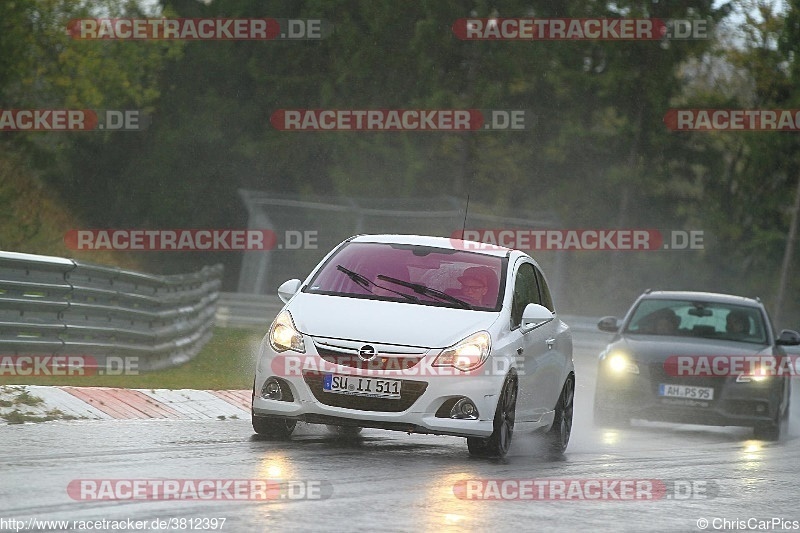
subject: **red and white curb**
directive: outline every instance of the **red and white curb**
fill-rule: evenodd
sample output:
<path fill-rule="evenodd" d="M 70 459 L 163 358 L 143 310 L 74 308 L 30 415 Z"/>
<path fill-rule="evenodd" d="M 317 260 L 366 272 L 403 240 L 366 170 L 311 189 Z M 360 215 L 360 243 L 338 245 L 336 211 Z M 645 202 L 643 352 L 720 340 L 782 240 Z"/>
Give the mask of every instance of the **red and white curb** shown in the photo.
<path fill-rule="evenodd" d="M 109 419 L 123 420 L 142 419 L 196 420 L 211 419 L 250 419 L 251 390 L 131 389 L 98 387 L 36 386 L 0 386 L 0 414 L 16 410 L 25 415 L 43 417 L 58 410 L 58 418 L 69 417 L 94 420 Z M 41 402 L 15 402 L 23 392 L 27 392 L 28 398 L 41 398 Z M 6 420 L 0 417 L 0 424 L 5 424 Z"/>

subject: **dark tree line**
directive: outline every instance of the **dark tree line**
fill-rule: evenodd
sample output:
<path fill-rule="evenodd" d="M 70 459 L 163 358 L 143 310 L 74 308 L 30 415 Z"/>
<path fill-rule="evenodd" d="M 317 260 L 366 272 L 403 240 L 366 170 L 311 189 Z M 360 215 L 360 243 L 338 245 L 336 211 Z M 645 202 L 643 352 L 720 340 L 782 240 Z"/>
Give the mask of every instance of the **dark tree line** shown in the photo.
<path fill-rule="evenodd" d="M 207 5 L 193 0 L 163 1 L 163 14 L 180 17 L 265 17 L 325 19 L 334 25 L 333 35 L 319 41 L 119 42 L 74 42 L 62 33 L 66 19 L 92 15 L 75 0 L 5 2 L 0 9 L 0 87 L 3 108 L 48 106 L 145 109 L 153 121 L 148 131 L 135 133 L 3 135 L 4 150 L 22 158 L 88 227 L 136 228 L 243 227 L 247 218 L 236 190 L 243 188 L 299 194 L 408 198 L 467 194 L 495 213 L 555 212 L 564 227 L 698 229 L 706 233 L 705 251 L 667 253 L 575 253 L 565 265 L 571 283 L 585 286 L 562 304 L 572 311 L 621 311 L 645 286 L 716 290 L 776 299 L 798 177 L 797 133 L 674 133 L 663 125 L 666 110 L 678 107 L 799 108 L 800 1 L 792 0 L 783 14 L 749 0 L 713 7 L 714 1 L 510 1 L 452 0 L 411 2 L 218 0 Z M 525 132 L 425 133 L 309 133 L 276 131 L 268 122 L 274 110 L 289 108 L 526 109 L 538 117 L 535 127 Z M 472 16 L 704 18 L 718 30 L 710 40 L 655 42 L 540 41 L 536 42 L 461 41 L 450 30 L 455 19 Z M 143 259 L 149 269 L 165 271 L 193 268 L 198 262 L 226 261 L 234 281 L 238 257 L 189 254 L 150 254 Z M 800 321 L 798 275 L 788 275 L 783 305 L 785 321 Z M 106 5 L 120 14 L 142 14 L 136 3 Z"/>

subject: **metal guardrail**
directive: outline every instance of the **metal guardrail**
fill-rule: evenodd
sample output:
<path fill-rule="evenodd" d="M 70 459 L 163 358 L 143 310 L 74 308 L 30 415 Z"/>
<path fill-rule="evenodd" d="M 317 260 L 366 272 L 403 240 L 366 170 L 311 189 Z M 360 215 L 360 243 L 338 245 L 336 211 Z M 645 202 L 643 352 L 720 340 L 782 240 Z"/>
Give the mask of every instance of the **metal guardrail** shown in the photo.
<path fill-rule="evenodd" d="M 0 353 L 13 355 L 24 354 L 58 354 L 93 356 L 100 365 L 109 357 L 138 357 L 139 370 L 153 370 L 179 364 L 192 359 L 211 337 L 223 268 L 219 264 L 190 274 L 161 276 L 80 262 L 68 259 L 11 252 L 0 252 Z"/>

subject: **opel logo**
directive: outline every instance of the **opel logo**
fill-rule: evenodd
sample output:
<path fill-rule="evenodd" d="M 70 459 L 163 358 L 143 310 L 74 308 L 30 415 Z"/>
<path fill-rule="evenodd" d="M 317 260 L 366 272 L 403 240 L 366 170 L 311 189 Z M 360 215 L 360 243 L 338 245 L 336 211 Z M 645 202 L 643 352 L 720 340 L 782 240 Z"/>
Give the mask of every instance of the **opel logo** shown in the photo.
<path fill-rule="evenodd" d="M 373 360 L 377 355 L 377 353 L 374 347 L 370 345 L 363 345 L 359 350 L 358 354 L 358 358 L 363 361 L 366 362 Z"/>

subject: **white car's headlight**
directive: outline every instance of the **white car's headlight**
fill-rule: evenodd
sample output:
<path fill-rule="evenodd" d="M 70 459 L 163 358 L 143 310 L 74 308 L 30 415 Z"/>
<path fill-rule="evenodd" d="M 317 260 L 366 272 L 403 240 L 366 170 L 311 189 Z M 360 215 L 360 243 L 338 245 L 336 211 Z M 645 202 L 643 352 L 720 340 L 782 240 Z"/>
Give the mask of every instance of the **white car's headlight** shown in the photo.
<path fill-rule="evenodd" d="M 433 363 L 433 366 L 451 366 L 462 371 L 468 371 L 479 367 L 487 360 L 491 347 L 491 338 L 488 332 L 481 331 L 466 338 L 454 345 L 443 350 L 436 358 Z"/>
<path fill-rule="evenodd" d="M 293 323 L 292 317 L 288 311 L 282 311 L 275 319 L 270 328 L 269 335 L 269 341 L 272 348 L 277 352 L 292 350 L 302 353 L 305 351 L 304 343 L 302 335 L 297 331 Z"/>
<path fill-rule="evenodd" d="M 639 374 L 639 366 L 633 361 L 623 352 L 612 352 L 605 361 L 611 371 L 616 374 L 621 374 L 624 372 L 635 374 Z"/>

